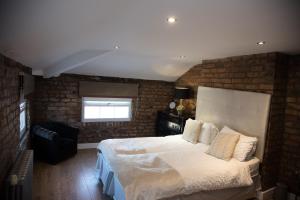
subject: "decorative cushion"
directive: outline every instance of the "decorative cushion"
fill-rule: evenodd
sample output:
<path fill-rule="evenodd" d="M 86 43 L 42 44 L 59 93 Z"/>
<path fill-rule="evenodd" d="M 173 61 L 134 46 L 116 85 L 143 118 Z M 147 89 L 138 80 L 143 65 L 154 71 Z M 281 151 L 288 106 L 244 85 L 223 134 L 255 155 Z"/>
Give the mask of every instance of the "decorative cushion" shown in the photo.
<path fill-rule="evenodd" d="M 211 144 L 211 143 L 219 132 L 218 128 L 212 123 L 210 123 L 204 122 L 206 123 L 203 123 L 200 134 L 199 138 L 199 142 L 209 145 Z"/>
<path fill-rule="evenodd" d="M 183 139 L 194 144 L 197 143 L 200 134 L 202 123 L 203 122 L 196 120 L 188 119 L 186 122 L 184 129 L 183 135 Z"/>
<path fill-rule="evenodd" d="M 240 138 L 237 144 L 234 152 L 233 157 L 241 162 L 250 160 L 254 155 L 256 150 L 257 143 L 258 141 L 256 137 L 249 137 L 242 134 L 240 134 Z"/>
<path fill-rule="evenodd" d="M 209 154 L 217 158 L 225 160 L 229 160 L 231 159 L 240 135 L 237 133 L 227 132 L 227 130 L 225 126 L 221 131 L 215 138 L 211 144 L 207 152 L 207 154 Z"/>

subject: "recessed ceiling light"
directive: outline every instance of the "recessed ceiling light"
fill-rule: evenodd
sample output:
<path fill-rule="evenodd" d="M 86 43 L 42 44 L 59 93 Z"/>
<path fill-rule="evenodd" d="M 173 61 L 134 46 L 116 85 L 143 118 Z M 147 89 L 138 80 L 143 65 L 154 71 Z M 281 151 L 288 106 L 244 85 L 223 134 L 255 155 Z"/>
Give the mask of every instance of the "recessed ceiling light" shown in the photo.
<path fill-rule="evenodd" d="M 183 59 L 187 57 L 183 55 L 182 55 L 177 57 L 180 59 Z"/>
<path fill-rule="evenodd" d="M 115 49 L 119 50 L 117 49 L 121 48 L 117 45 L 115 47 Z"/>
<path fill-rule="evenodd" d="M 173 24 L 178 20 L 174 17 L 169 17 L 168 16 L 167 21 L 169 24 Z"/>
<path fill-rule="evenodd" d="M 255 44 L 259 45 L 265 45 L 267 43 L 264 41 L 260 41 Z"/>

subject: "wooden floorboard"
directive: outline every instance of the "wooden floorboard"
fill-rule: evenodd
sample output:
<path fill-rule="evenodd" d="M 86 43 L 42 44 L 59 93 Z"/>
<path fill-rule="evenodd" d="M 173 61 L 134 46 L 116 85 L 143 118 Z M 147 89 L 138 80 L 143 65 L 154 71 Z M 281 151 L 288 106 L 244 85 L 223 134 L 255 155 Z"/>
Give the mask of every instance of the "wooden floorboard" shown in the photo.
<path fill-rule="evenodd" d="M 96 149 L 89 149 L 87 150 L 79 150 L 76 156 L 60 163 L 56 165 L 50 165 L 46 163 L 38 161 L 35 161 L 34 167 L 33 188 L 33 200 L 112 200 L 106 196 L 102 192 L 102 186 L 98 182 L 96 175 L 95 169 L 96 159 Z"/>

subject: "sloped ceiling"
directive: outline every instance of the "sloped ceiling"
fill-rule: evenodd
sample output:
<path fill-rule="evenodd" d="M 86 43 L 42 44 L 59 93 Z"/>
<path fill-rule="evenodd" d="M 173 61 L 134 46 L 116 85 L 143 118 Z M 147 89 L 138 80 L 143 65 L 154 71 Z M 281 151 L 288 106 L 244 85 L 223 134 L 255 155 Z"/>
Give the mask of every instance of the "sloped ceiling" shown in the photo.
<path fill-rule="evenodd" d="M 17 60 L 22 63 L 31 67 L 36 71 L 45 72 L 57 69 L 58 64 L 63 67 L 58 72 L 94 75 L 173 81 L 194 65 L 199 63 L 204 59 L 218 58 L 230 56 L 277 51 L 293 54 L 300 53 L 300 0 L 294 0 L 194 0 L 34 0 L 20 1 L 13 0 L 5 2 L 1 1 L 0 7 L 1 11 L 0 52 Z M 78 55 L 87 51 L 97 51 L 102 52 L 85 62 L 77 61 L 80 64 L 64 67 L 69 63 L 68 59 Z M 168 16 L 176 16 L 177 20 L 176 24 L 171 25 L 165 22 Z M 255 43 L 262 40 L 266 41 L 266 45 L 260 47 Z M 117 44 L 121 48 L 117 50 L 114 48 Z"/>

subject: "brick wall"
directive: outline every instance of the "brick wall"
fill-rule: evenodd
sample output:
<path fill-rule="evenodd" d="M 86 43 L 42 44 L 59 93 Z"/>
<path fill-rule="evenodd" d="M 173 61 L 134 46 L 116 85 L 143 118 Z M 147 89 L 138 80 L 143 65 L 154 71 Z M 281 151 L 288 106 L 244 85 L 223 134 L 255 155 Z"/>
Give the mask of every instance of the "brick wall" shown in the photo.
<path fill-rule="evenodd" d="M 295 178 L 297 177 L 296 175 L 300 173 L 300 55 L 298 56 L 293 56 L 290 61 L 289 73 L 289 77 L 287 91 L 285 125 L 285 129 L 284 136 L 282 153 L 281 162 L 281 167 L 280 180 L 288 184 L 291 192 L 299 192 L 300 189 L 298 185 L 296 185 L 297 181 Z"/>
<path fill-rule="evenodd" d="M 36 86 L 34 98 L 34 107 L 33 122 L 41 122 L 51 120 L 61 121 L 80 128 L 79 143 L 95 143 L 107 138 L 123 137 L 150 136 L 155 136 L 155 126 L 156 114 L 158 110 L 163 110 L 167 107 L 169 102 L 173 99 L 174 83 L 160 81 L 156 81 L 132 79 L 114 78 L 90 76 L 72 75 L 63 75 L 56 78 L 45 79 L 41 77 L 36 77 Z M 139 83 L 139 96 L 137 99 L 133 99 L 133 108 L 132 112 L 133 116 L 132 121 L 128 122 L 103 122 L 81 123 L 81 97 L 79 97 L 79 81 L 83 80 L 88 81 L 98 81 L 124 83 Z"/>
<path fill-rule="evenodd" d="M 285 105 L 286 85 L 288 57 L 284 55 L 276 53 L 268 53 L 262 54 L 232 57 L 228 58 L 202 61 L 203 63 L 195 66 L 177 80 L 176 85 L 181 86 L 188 86 L 193 88 L 194 98 L 196 97 L 197 87 L 201 85 L 202 86 L 240 90 L 267 93 L 272 95 L 270 116 L 269 129 L 268 129 L 264 159 L 262 166 L 263 189 L 272 187 L 276 183 L 280 162 L 280 157 L 282 142 L 282 138 L 284 127 L 284 113 Z M 185 102 L 188 107 L 195 104 L 195 99 Z"/>
<path fill-rule="evenodd" d="M 0 200 L 3 195 L 3 183 L 7 173 L 10 168 L 15 160 L 17 155 L 19 143 L 19 79 L 19 72 L 23 71 L 30 72 L 30 69 L 0 54 L 0 118 L 0 193 Z"/>

